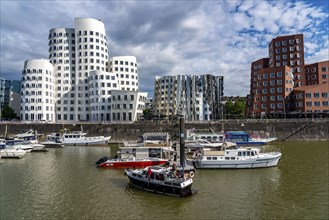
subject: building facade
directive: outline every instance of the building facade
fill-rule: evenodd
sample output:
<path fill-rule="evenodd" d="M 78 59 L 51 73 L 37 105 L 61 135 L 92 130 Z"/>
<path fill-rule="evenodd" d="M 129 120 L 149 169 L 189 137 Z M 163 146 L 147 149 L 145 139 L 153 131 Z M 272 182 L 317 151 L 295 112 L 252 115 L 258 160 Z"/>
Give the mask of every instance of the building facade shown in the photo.
<path fill-rule="evenodd" d="M 269 44 L 269 67 L 274 67 L 289 66 L 294 77 L 294 86 L 296 87 L 305 85 L 304 55 L 304 45 L 303 34 L 297 34 L 295 35 L 279 36 L 273 39 Z"/>
<path fill-rule="evenodd" d="M 251 64 L 250 87 L 250 93 L 247 97 L 246 111 L 246 115 L 250 117 L 257 117 L 274 113 L 284 113 L 305 111 L 310 112 L 326 111 L 326 94 L 329 93 L 328 76 L 329 61 L 325 61 L 307 65 L 304 64 L 304 43 L 302 34 L 285 36 L 279 36 L 273 39 L 269 45 L 269 58 L 265 58 L 255 61 Z M 322 85 L 318 86 L 308 87 L 311 85 Z M 318 100 L 320 96 L 325 100 Z M 316 88 L 320 91 L 315 92 Z"/>
<path fill-rule="evenodd" d="M 322 61 L 324 62 L 312 63 L 314 64 L 305 65 L 305 71 L 306 81 L 306 85 L 323 84 L 329 84 L 329 61 Z"/>
<path fill-rule="evenodd" d="M 328 90 L 329 85 L 327 84 L 311 84 L 313 85 L 299 87 L 295 89 L 294 90 L 292 97 L 291 95 L 292 102 L 290 102 L 290 108 L 291 112 L 305 112 L 310 113 L 329 112 L 329 88 Z"/>
<path fill-rule="evenodd" d="M 117 90 L 117 92 L 133 91 L 138 94 L 138 73 L 136 57 L 130 56 L 109 57 L 109 53 L 105 28 L 104 24 L 99 20 L 91 18 L 75 18 L 75 28 L 58 28 L 50 29 L 48 38 L 49 50 L 49 62 L 51 66 L 47 66 L 47 70 L 52 72 L 54 79 L 53 91 L 55 102 L 53 107 L 54 117 L 48 113 L 38 113 L 36 118 L 34 113 L 26 115 L 33 107 L 25 104 L 22 107 L 27 110 L 21 115 L 23 120 L 47 120 L 59 122 L 94 121 L 106 121 L 110 122 L 116 119 L 112 118 L 111 90 Z M 26 63 L 23 72 L 24 86 L 26 83 L 27 66 L 30 71 L 34 69 L 40 69 L 38 62 L 41 61 L 34 60 Z M 22 100 L 31 100 L 30 92 L 24 91 Z M 137 114 L 137 111 L 131 110 L 131 114 Z M 136 115 L 133 115 L 129 118 L 136 119 Z M 135 106 L 141 106 L 136 100 Z M 46 115 L 41 117 L 38 114 Z M 141 96 L 146 94 L 140 94 Z"/>
<path fill-rule="evenodd" d="M 154 89 L 153 110 L 155 115 L 163 115 L 167 116 L 184 115 L 186 121 L 200 121 L 218 119 L 222 117 L 221 101 L 223 96 L 223 76 L 215 76 L 208 74 L 204 75 L 182 75 L 170 76 L 156 77 Z"/>
<path fill-rule="evenodd" d="M 48 60 L 42 59 L 31 60 L 25 61 L 24 68 L 22 72 L 21 91 L 21 114 L 20 118 L 24 121 L 49 121 L 53 122 L 56 120 L 55 115 L 55 79 L 53 70 L 53 66 Z"/>

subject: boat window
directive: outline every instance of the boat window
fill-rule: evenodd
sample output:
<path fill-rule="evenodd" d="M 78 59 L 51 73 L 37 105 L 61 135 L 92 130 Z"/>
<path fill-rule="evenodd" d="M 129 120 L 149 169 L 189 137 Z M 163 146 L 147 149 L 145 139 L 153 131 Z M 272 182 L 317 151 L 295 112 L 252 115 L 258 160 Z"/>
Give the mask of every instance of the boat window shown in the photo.
<path fill-rule="evenodd" d="M 244 150 L 243 155 L 244 156 L 246 156 L 246 152 Z"/>
<path fill-rule="evenodd" d="M 226 152 L 226 154 L 229 154 L 229 152 Z"/>
<path fill-rule="evenodd" d="M 211 160 L 211 157 L 207 157 L 207 160 Z"/>
<path fill-rule="evenodd" d="M 241 152 L 238 152 L 238 156 L 241 156 Z"/>
<path fill-rule="evenodd" d="M 229 160 L 230 158 L 229 157 L 225 157 L 225 160 Z"/>
<path fill-rule="evenodd" d="M 250 156 L 250 151 L 247 151 L 247 156 Z"/>
<path fill-rule="evenodd" d="M 254 151 L 251 151 L 251 156 L 255 156 Z"/>
<path fill-rule="evenodd" d="M 235 157 L 231 157 L 231 160 L 235 160 Z"/>
<path fill-rule="evenodd" d="M 217 160 L 217 157 L 212 157 L 212 160 Z"/>

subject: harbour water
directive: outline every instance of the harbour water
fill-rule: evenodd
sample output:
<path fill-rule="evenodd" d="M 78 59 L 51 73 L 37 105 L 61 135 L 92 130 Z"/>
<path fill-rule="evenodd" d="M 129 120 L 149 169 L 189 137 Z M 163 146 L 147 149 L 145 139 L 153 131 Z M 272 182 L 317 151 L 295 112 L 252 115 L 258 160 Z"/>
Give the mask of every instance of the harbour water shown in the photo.
<path fill-rule="evenodd" d="M 276 151 L 281 151 L 283 155 L 277 167 L 260 169 L 240 170 L 197 170 L 194 180 L 193 189 L 197 190 L 197 194 L 187 198 L 180 198 L 150 193 L 131 187 L 122 169 L 113 170 L 96 168 L 94 163 L 102 156 L 113 156 L 117 150 L 117 146 L 92 147 L 80 146 L 65 147 L 61 149 L 52 149 L 44 153 L 30 153 L 21 159 L 4 159 L 0 165 L 0 220 L 23 219 L 166 219 L 324 219 L 329 219 L 328 162 L 329 142 L 286 142 L 263 147 L 263 150 Z"/>

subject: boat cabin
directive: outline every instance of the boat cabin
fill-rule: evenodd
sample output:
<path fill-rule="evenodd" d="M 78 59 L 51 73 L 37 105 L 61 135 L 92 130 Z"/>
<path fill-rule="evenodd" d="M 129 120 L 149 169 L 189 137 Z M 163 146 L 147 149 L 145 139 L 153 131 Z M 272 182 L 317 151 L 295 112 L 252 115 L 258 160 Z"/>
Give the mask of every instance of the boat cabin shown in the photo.
<path fill-rule="evenodd" d="M 255 157 L 257 157 L 259 154 L 259 149 L 255 148 L 251 148 L 249 147 L 247 148 L 241 148 L 229 150 L 222 151 L 214 150 L 210 149 L 212 148 L 207 148 L 203 149 L 203 157 L 202 154 L 197 155 L 199 156 L 197 157 L 202 158 L 202 160 L 242 160 L 249 159 Z"/>
<path fill-rule="evenodd" d="M 64 133 L 63 136 L 64 139 L 76 139 L 80 138 L 85 137 L 86 133 L 78 132 L 73 132 L 71 133 Z"/>
<path fill-rule="evenodd" d="M 249 142 L 250 137 L 248 133 L 243 131 L 227 131 L 229 132 L 225 132 L 225 138 L 230 141 L 235 142 Z"/>
<path fill-rule="evenodd" d="M 211 141 L 222 142 L 226 139 L 225 138 L 223 134 L 211 133 L 195 133 L 194 131 L 188 130 L 187 133 L 186 141 L 206 140 Z"/>
<path fill-rule="evenodd" d="M 119 154 L 121 158 L 126 158 L 130 156 L 132 156 L 136 158 L 137 159 L 141 159 L 149 157 L 161 158 L 166 159 L 171 158 L 172 154 L 173 154 L 173 150 L 172 148 L 154 147 L 120 147 L 118 154 Z"/>

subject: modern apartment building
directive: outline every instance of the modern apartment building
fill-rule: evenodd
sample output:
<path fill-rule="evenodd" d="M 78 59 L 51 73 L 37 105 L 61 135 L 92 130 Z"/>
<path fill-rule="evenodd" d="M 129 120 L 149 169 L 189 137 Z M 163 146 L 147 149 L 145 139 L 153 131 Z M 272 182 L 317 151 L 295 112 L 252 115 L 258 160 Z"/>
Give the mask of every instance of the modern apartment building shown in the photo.
<path fill-rule="evenodd" d="M 259 116 L 270 113 L 279 112 L 285 112 L 285 100 L 288 96 L 293 90 L 293 76 L 290 67 L 286 66 L 256 69 L 255 67 L 258 66 L 259 61 L 252 63 L 253 73 L 251 87 L 252 104 L 249 109 L 253 116 Z"/>
<path fill-rule="evenodd" d="M 21 82 L 17 80 L 8 80 L 1 78 L 0 79 L 0 115 L 1 117 L 1 112 L 3 108 L 3 107 L 8 106 L 12 108 L 17 115 L 20 115 L 20 92 Z"/>
<path fill-rule="evenodd" d="M 269 58 L 263 58 L 254 62 L 251 64 L 250 93 L 247 98 L 246 113 L 247 116 L 257 117 L 273 113 L 287 113 L 297 111 L 319 111 L 326 110 L 326 100 L 319 101 L 314 97 L 318 97 L 318 94 L 314 95 L 310 95 L 318 88 L 320 94 L 324 94 L 323 99 L 326 99 L 326 95 L 329 91 L 328 76 L 329 61 L 322 62 L 306 65 L 304 63 L 304 46 L 302 33 L 297 35 L 281 36 L 274 38 L 269 45 Z M 314 84 L 324 84 L 326 85 L 315 87 L 307 87 Z M 307 108 L 312 106 L 312 108 Z"/>
<path fill-rule="evenodd" d="M 201 121 L 221 118 L 222 115 L 221 100 L 223 96 L 223 76 L 215 76 L 208 74 L 203 75 L 184 75 L 168 76 L 156 77 L 154 91 L 153 108 L 154 114 L 167 116 L 184 115 L 186 121 Z"/>
<path fill-rule="evenodd" d="M 49 30 L 49 62 L 51 66 L 47 70 L 52 72 L 54 81 L 53 90 L 55 102 L 53 107 L 54 117 L 46 112 L 37 117 L 33 117 L 26 112 L 22 116 L 22 120 L 41 120 L 39 119 L 61 122 L 92 121 L 111 121 L 115 120 L 112 116 L 111 91 L 116 90 L 124 92 L 131 91 L 138 93 L 138 74 L 136 57 L 130 56 L 109 57 L 109 53 L 105 28 L 104 24 L 99 20 L 91 18 L 75 18 L 75 28 L 54 28 Z M 27 68 L 31 71 L 41 69 L 37 66 L 33 67 L 34 62 L 30 62 Z M 24 92 L 24 100 L 31 100 L 30 93 Z M 28 70 L 24 67 L 23 76 Z M 135 119 L 137 115 L 132 115 L 131 119 Z M 132 114 L 133 110 L 126 109 Z M 30 109 L 24 105 L 23 108 Z M 146 95 L 143 92 L 142 96 Z M 41 62 L 36 60 L 35 62 Z"/>
<path fill-rule="evenodd" d="M 9 97 L 10 85 L 10 81 L 2 78 L 0 78 L 0 107 L 6 106 L 9 105 Z"/>
<path fill-rule="evenodd" d="M 303 34 L 295 34 L 297 35 L 279 36 L 273 39 L 269 44 L 269 67 L 274 67 L 289 66 L 294 77 L 294 87 L 302 86 L 305 85 L 304 57 L 304 47 Z"/>
<path fill-rule="evenodd" d="M 316 112 L 314 113 L 323 112 L 329 112 L 329 88 L 328 90 L 329 85 L 327 84 L 313 84 L 311 85 L 299 87 L 294 89 L 292 99 L 291 106 L 289 106 L 292 112 Z"/>
<path fill-rule="evenodd" d="M 31 60 L 25 61 L 24 68 L 22 72 L 21 91 L 21 121 L 41 121 L 55 121 L 55 79 L 53 70 L 54 70 L 53 66 L 48 60 L 42 59 Z"/>
<path fill-rule="evenodd" d="M 323 84 L 327 84 L 329 88 L 329 61 L 322 61 L 324 62 L 312 63 L 314 64 L 305 65 L 305 71 L 306 81 L 306 85 Z"/>

